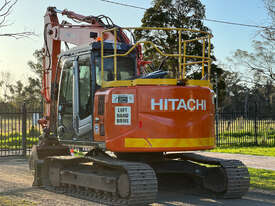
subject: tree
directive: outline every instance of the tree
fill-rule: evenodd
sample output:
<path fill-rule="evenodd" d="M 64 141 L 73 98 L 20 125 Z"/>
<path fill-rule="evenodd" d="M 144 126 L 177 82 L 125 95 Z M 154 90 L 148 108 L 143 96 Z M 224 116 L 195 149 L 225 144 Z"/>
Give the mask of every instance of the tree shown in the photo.
<path fill-rule="evenodd" d="M 0 76 L 0 87 L 1 91 L 0 96 L 2 96 L 4 102 L 8 101 L 9 93 L 8 95 L 9 91 L 9 87 L 11 86 L 12 82 L 11 73 L 6 71 L 1 71 Z"/>
<path fill-rule="evenodd" d="M 233 59 L 230 60 L 236 63 L 236 64 L 240 64 L 244 66 L 248 69 L 248 72 L 256 77 L 258 82 L 274 81 L 275 79 L 275 75 L 274 71 L 275 65 L 275 45 L 270 41 L 253 41 L 252 45 L 253 47 L 253 52 L 249 52 L 242 50 L 238 49 L 235 53 L 234 52 Z"/>
<path fill-rule="evenodd" d="M 28 80 L 28 86 L 27 84 L 24 88 L 25 100 L 26 101 L 35 105 L 39 105 L 41 102 L 41 80 L 39 78 L 35 78 L 29 77 Z"/>
<path fill-rule="evenodd" d="M 39 50 L 35 50 L 35 52 L 33 54 L 34 58 L 35 56 L 36 62 L 30 61 L 28 61 L 28 65 L 30 69 L 40 80 L 42 79 L 43 71 L 43 50 L 41 49 Z"/>
<path fill-rule="evenodd" d="M 5 0 L 3 4 L 1 5 L 0 6 L 0 29 L 3 30 L 3 28 L 10 26 L 11 24 L 8 23 L 7 19 L 8 17 L 11 13 L 14 7 L 18 0 Z M 33 33 L 35 32 L 31 32 L 27 31 L 26 32 L 22 32 L 8 33 L 0 33 L 0 37 L 12 37 L 16 39 L 22 38 L 24 37 L 28 37 L 36 34 Z"/>
<path fill-rule="evenodd" d="M 244 71 L 244 74 L 241 78 L 241 80 L 249 83 L 249 92 L 252 96 L 249 100 L 253 99 L 253 103 L 257 102 L 255 103 L 260 107 L 262 112 L 268 112 L 271 114 L 273 110 L 272 109 L 275 102 L 272 102 L 272 98 L 275 93 L 275 87 L 274 83 L 275 77 L 274 69 L 275 65 L 275 46 L 273 42 L 269 40 L 270 41 L 253 41 L 252 44 L 253 48 L 252 52 L 237 49 L 232 58 L 228 59 L 235 68 L 235 70 Z"/>
<path fill-rule="evenodd" d="M 28 64 L 30 69 L 35 75 L 31 77 L 29 77 L 26 85 L 23 84 L 22 81 L 18 80 L 15 84 L 8 84 L 7 88 L 9 95 L 6 95 L 6 100 L 14 105 L 21 105 L 24 101 L 28 103 L 28 105 L 31 105 L 35 107 L 39 107 L 41 102 L 41 88 L 42 66 L 42 54 L 43 56 L 42 50 L 36 50 L 33 54 L 36 60 L 37 61 L 29 61 Z"/>
<path fill-rule="evenodd" d="M 274 114 L 275 102 L 272 102 L 272 97 L 275 96 L 275 84 L 274 86 L 275 75 L 274 71 L 275 63 L 275 0 L 263 0 L 267 11 L 271 21 L 268 27 L 262 31 L 263 41 L 258 41 L 254 40 L 252 43 L 252 52 L 250 52 L 238 49 L 231 58 L 228 58 L 229 62 L 229 65 L 233 66 L 236 72 L 231 73 L 231 80 L 230 78 L 226 81 L 227 87 L 233 94 L 230 98 L 227 94 L 224 108 L 228 110 L 233 110 L 244 108 L 244 111 L 254 112 L 256 104 L 261 110 L 261 112 L 272 114 Z M 240 74 L 242 70 L 244 74 Z"/>
<path fill-rule="evenodd" d="M 251 89 L 247 86 L 246 82 L 242 80 L 242 77 L 241 77 L 239 72 L 230 71 L 226 69 L 223 73 L 222 77 L 223 77 L 225 83 L 225 87 L 222 104 L 220 104 L 221 110 L 221 111 L 225 112 L 240 111 L 244 111 L 246 114 L 248 111 L 248 102 L 251 91 Z"/>
<path fill-rule="evenodd" d="M 147 9 L 143 17 L 142 22 L 142 27 L 153 27 L 184 28 L 204 31 L 209 32 L 210 30 L 205 26 L 204 26 L 202 21 L 205 16 L 205 8 L 199 0 L 154 0 L 151 8 Z M 151 41 L 157 45 L 158 45 L 161 50 L 166 53 L 178 53 L 178 33 L 169 31 L 152 31 L 146 30 L 144 31 L 136 31 L 137 40 L 146 40 Z M 151 45 L 144 45 L 145 50 L 144 55 L 150 57 L 153 63 L 159 65 L 161 57 L 160 56 Z M 201 56 L 202 52 L 202 42 L 196 41 L 187 45 L 187 54 L 192 55 Z M 203 36 L 203 34 L 199 33 L 188 32 L 184 32 L 181 37 L 185 40 L 192 39 Z M 166 62 L 170 70 L 177 67 L 178 63 L 176 58 L 169 58 Z M 189 66 L 189 70 L 196 67 Z M 211 56 L 215 61 L 215 56 Z M 214 47 L 211 45 L 212 49 Z M 206 53 L 207 56 L 207 50 Z"/>
<path fill-rule="evenodd" d="M 4 81 L 2 80 L 0 80 L 0 91 L 2 87 L 2 86 L 4 83 Z M 0 94 L 0 101 L 1 99 L 1 92 Z"/>
<path fill-rule="evenodd" d="M 25 86 L 24 90 L 26 97 L 26 101 L 30 102 L 35 105 L 38 106 L 40 103 L 42 99 L 41 94 L 42 85 L 43 69 L 43 53 L 42 49 L 38 50 L 34 50 L 36 51 L 33 53 L 34 58 L 35 56 L 35 61 L 30 61 L 29 60 L 28 65 L 30 69 L 35 75 L 36 76 L 30 77 L 28 79 L 28 84 L 29 85 Z"/>
<path fill-rule="evenodd" d="M 24 97 L 23 93 L 24 87 L 23 83 L 19 80 L 14 84 L 9 85 L 9 90 L 10 94 L 8 98 L 8 99 L 10 103 L 12 102 L 16 104 L 21 103 L 24 101 Z"/>
<path fill-rule="evenodd" d="M 262 37 L 267 40 L 273 42 L 274 45 L 275 43 L 275 0 L 262 0 L 264 1 L 266 10 L 270 18 L 270 22 L 268 26 L 263 31 Z"/>

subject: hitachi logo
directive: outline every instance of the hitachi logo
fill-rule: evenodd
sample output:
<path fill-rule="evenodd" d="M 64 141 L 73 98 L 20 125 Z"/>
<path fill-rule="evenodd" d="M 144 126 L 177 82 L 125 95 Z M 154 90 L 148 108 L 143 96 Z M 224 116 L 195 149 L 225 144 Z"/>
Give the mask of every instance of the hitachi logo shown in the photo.
<path fill-rule="evenodd" d="M 198 110 L 205 111 L 206 109 L 206 100 L 202 99 L 201 100 L 197 99 L 190 99 L 186 100 L 182 99 L 159 99 L 158 101 L 153 98 L 151 100 L 151 110 L 173 110 L 171 111 L 180 110 L 187 110 L 191 111 Z"/>

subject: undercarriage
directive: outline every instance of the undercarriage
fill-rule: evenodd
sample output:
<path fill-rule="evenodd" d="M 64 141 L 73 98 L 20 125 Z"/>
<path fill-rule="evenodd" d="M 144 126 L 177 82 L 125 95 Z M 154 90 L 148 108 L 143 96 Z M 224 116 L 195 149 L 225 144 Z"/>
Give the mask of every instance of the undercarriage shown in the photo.
<path fill-rule="evenodd" d="M 37 186 L 41 186 L 51 191 L 63 193 L 85 199 L 109 205 L 147 205 L 154 202 L 158 191 L 158 187 L 169 183 L 173 181 L 178 183 L 182 180 L 191 180 L 198 187 L 219 198 L 241 198 L 248 191 L 250 178 L 246 166 L 241 162 L 237 160 L 226 160 L 207 157 L 191 153 L 151 153 L 147 154 L 143 153 L 117 153 L 116 156 L 111 156 L 101 150 L 97 149 L 91 150 L 82 157 L 71 156 L 69 152 L 69 148 L 61 145 L 55 142 L 55 146 L 47 147 L 46 145 L 34 146 L 30 161 L 30 167 L 34 172 L 34 180 L 33 185 Z"/>

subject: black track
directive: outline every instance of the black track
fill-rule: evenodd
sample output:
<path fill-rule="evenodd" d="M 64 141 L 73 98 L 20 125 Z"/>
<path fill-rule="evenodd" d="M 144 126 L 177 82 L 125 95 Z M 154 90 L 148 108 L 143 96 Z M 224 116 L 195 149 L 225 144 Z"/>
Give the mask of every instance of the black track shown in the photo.
<path fill-rule="evenodd" d="M 149 165 L 142 163 L 130 162 L 118 160 L 105 155 L 106 156 L 98 156 L 85 157 L 88 159 L 96 166 L 105 167 L 115 169 L 122 171 L 127 174 L 130 188 L 130 191 L 128 196 L 124 198 L 120 197 L 118 193 L 113 193 L 82 187 L 77 186 L 79 185 L 66 184 L 62 184 L 61 187 L 46 187 L 46 189 L 56 192 L 63 193 L 72 196 L 108 205 L 147 205 L 152 203 L 155 201 L 158 189 L 157 179 L 154 171 Z"/>

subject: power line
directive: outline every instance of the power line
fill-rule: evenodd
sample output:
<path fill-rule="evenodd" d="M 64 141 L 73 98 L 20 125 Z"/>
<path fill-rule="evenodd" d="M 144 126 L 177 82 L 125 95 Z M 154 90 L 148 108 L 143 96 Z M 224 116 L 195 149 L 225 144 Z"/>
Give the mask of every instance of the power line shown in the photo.
<path fill-rule="evenodd" d="M 121 3 L 108 0 L 99 0 L 101 1 L 114 4 L 123 6 L 130 7 L 143 10 L 148 10 L 146 8 L 132 5 L 128 4 Z"/>
<path fill-rule="evenodd" d="M 275 30 L 275 28 L 271 27 L 262 26 L 256 25 L 248 24 L 233 22 L 226 21 L 220 20 L 210 19 L 204 18 L 203 20 L 211 22 L 227 24 L 241 26 L 248 27 L 259 28 L 266 29 Z M 123 3 L 116 2 L 109 0 L 100 0 L 100 1 L 109 3 L 118 5 L 128 7 L 144 10 L 148 10 L 146 8 L 132 5 Z"/>
<path fill-rule="evenodd" d="M 275 28 L 263 26 L 248 24 L 239 23 L 233 22 L 224 21 L 220 20 L 208 19 L 207 20 L 206 18 L 202 20 L 213 22 L 227 24 L 242 26 L 249 27 L 259 28 L 268 29 L 275 30 Z"/>

